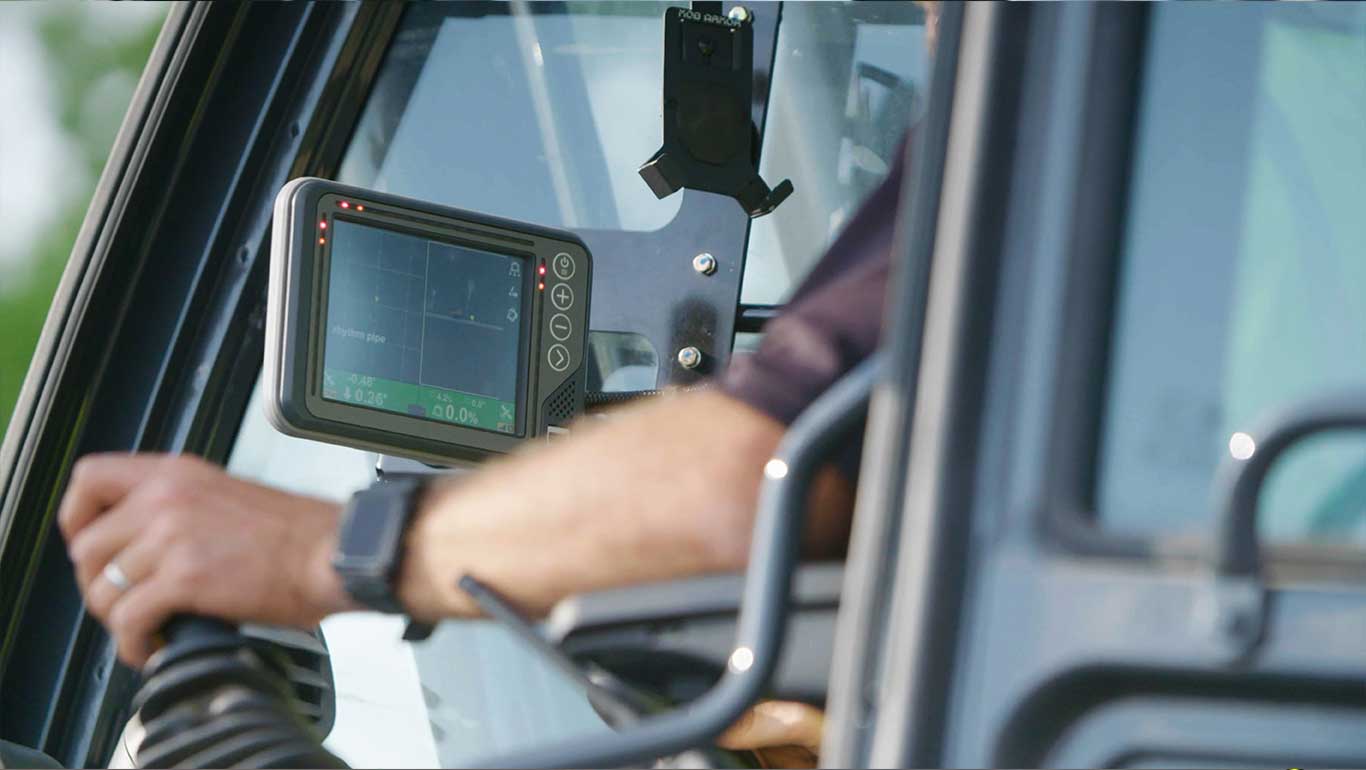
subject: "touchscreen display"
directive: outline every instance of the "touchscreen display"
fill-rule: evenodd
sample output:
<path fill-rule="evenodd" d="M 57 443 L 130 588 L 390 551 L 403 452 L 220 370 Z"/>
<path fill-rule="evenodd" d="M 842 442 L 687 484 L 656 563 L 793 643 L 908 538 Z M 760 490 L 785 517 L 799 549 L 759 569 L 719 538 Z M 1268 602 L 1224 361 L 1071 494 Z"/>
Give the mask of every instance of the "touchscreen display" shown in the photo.
<path fill-rule="evenodd" d="M 436 421 L 509 434 L 519 434 L 519 362 L 527 329 L 529 270 L 523 259 L 335 218 L 328 233 L 331 243 L 322 398 Z"/>

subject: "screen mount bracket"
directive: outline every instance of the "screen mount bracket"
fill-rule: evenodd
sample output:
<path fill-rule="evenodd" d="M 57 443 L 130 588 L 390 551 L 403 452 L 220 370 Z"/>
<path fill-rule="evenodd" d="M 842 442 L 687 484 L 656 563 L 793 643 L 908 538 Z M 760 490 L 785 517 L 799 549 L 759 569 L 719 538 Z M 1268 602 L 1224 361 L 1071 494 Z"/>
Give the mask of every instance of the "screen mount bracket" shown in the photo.
<path fill-rule="evenodd" d="M 663 145 L 637 172 L 659 199 L 686 188 L 733 196 L 752 219 L 773 212 L 795 189 L 788 179 L 770 189 L 757 170 L 760 142 L 758 129 L 751 117 L 753 82 L 753 15 L 739 7 L 722 16 L 719 2 L 694 2 L 691 8 L 672 7 L 664 13 Z"/>

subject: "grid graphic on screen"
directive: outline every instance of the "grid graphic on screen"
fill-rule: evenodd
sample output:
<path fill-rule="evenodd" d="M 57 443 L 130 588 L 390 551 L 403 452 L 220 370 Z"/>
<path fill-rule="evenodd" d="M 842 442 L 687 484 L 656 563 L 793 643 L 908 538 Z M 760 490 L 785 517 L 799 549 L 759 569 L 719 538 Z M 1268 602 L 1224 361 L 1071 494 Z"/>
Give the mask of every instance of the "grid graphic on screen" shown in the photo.
<path fill-rule="evenodd" d="M 519 344 L 525 321 L 527 275 L 524 260 L 343 220 L 334 220 L 331 231 L 331 260 L 322 392 L 323 398 L 448 423 L 506 433 L 516 433 Z"/>

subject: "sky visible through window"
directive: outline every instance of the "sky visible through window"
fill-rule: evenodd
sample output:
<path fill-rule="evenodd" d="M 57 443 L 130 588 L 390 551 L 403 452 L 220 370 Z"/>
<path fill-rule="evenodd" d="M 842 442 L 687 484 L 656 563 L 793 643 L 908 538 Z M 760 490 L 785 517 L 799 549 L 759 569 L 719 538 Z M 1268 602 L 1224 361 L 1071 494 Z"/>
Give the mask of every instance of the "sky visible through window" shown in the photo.
<path fill-rule="evenodd" d="M 4 94 L 0 122 L 0 284 L 0 426 L 7 425 L 47 311 L 98 178 L 168 8 L 168 3 L 62 3 L 0 3 L 0 94 Z"/>

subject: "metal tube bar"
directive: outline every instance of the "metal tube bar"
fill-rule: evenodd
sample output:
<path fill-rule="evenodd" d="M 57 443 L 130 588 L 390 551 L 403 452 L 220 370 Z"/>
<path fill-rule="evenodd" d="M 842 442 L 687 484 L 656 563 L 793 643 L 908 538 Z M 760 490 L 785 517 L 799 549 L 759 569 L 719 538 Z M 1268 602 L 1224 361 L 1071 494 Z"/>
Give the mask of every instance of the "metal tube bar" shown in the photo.
<path fill-rule="evenodd" d="M 673 712 L 645 719 L 629 729 L 611 735 L 587 734 L 521 751 L 479 759 L 470 764 L 480 767 L 616 767 L 677 753 L 710 741 L 732 724 L 760 695 L 778 663 L 785 632 L 792 576 L 805 517 L 805 502 L 813 479 L 848 431 L 862 421 L 883 360 L 880 353 L 864 361 L 817 399 L 795 420 L 765 468 L 738 621 L 736 642 L 727 669 L 718 683 L 703 696 Z"/>

